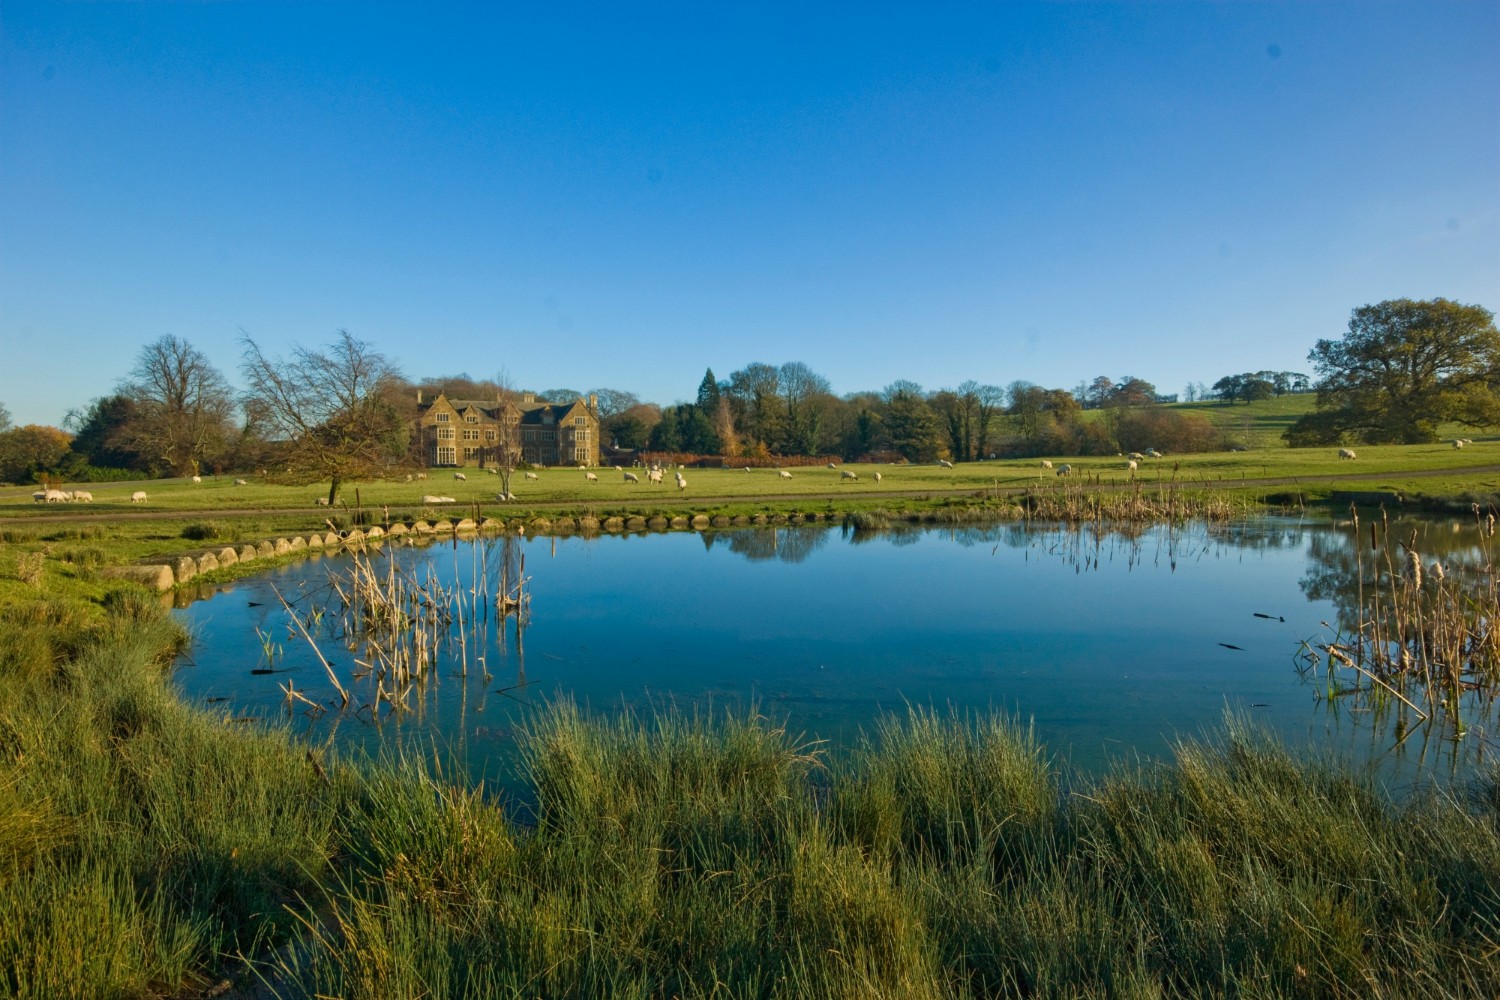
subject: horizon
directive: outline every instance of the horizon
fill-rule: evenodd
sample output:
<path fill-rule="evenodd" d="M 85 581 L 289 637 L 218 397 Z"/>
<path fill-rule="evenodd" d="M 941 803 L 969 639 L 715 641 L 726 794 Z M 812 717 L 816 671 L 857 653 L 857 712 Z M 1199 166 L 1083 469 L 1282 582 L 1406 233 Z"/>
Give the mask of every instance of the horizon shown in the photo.
<path fill-rule="evenodd" d="M 0 15 L 0 242 L 0 400 L 15 423 L 60 426 L 66 412 L 112 392 L 146 345 L 169 333 L 193 343 L 238 387 L 239 338 L 248 333 L 272 355 L 325 344 L 342 328 L 386 354 L 411 380 L 500 373 L 533 390 L 617 388 L 664 406 L 692 400 L 706 368 L 722 380 L 750 363 L 805 362 L 841 397 L 909 379 L 931 392 L 967 381 L 1070 389 L 1097 376 L 1143 378 L 1168 395 L 1242 371 L 1310 371 L 1315 340 L 1340 337 L 1354 308 L 1392 298 L 1442 298 L 1495 310 L 1500 294 L 1500 4 L 1010 5 L 919 11 L 892 6 L 495 12 L 475 5 L 426 10 L 389 5 L 64 5 L 10 2 Z"/>

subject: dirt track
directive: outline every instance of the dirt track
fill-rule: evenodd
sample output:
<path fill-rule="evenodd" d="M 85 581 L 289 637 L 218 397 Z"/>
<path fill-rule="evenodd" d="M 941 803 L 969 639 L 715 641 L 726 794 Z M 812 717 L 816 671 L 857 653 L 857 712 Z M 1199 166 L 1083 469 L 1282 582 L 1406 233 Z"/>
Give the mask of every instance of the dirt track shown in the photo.
<path fill-rule="evenodd" d="M 309 506 L 288 508 L 234 509 L 194 509 L 163 511 L 91 511 L 75 507 L 65 513 L 0 518 L 0 525 L 18 525 L 103 520 L 134 520 L 175 518 L 283 516 L 328 512 L 328 508 Z M 1355 484 L 1393 478 L 1409 479 L 1461 475 L 1500 474 L 1500 464 L 1473 467 L 1399 472 L 1365 472 L 1315 477 L 1279 477 L 1206 480 L 1183 478 L 1179 483 L 1186 488 L 1297 486 L 1301 485 L 1336 486 L 1343 483 Z M 782 503 L 835 500 L 855 495 L 849 490 L 831 492 L 758 495 L 752 498 L 739 495 L 713 495 L 641 494 L 641 502 L 679 504 L 688 499 L 696 505 L 707 505 L 745 502 L 749 500 Z M 994 495 L 994 488 L 972 487 L 964 488 L 908 490 L 858 494 L 862 497 L 925 498 L 973 496 L 977 494 Z M 528 510 L 578 507 L 580 500 L 553 500 L 549 501 L 523 501 L 515 505 Z M 999 487 L 1001 495 L 1023 494 L 1030 486 L 1011 486 Z M 1097 484 L 1098 489 L 1123 489 L 1132 486 L 1128 481 Z M 601 502 L 592 500 L 591 506 L 611 506 L 628 504 L 629 498 Z M 1161 481 L 1141 481 L 1148 487 L 1162 485 Z M 469 504 L 452 504 L 454 510 L 466 510 Z M 1039 484 L 1050 480 L 1038 479 Z"/>

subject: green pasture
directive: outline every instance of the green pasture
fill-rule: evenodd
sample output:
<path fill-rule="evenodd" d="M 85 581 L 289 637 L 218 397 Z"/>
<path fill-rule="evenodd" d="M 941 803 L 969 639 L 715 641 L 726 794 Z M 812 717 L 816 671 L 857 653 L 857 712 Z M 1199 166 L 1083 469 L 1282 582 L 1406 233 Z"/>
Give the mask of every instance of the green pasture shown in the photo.
<path fill-rule="evenodd" d="M 208 477 L 198 484 L 182 478 L 129 483 L 66 484 L 64 489 L 87 489 L 95 495 L 93 503 L 45 504 L 32 500 L 33 487 L 0 488 L 0 518 L 70 515 L 157 514 L 176 515 L 305 510 L 315 526 L 324 517 L 357 506 L 413 514 L 440 513 L 451 505 L 422 503 L 425 495 L 452 497 L 454 509 L 479 506 L 484 513 L 501 516 L 520 505 L 562 505 L 578 509 L 693 510 L 724 503 L 796 503 L 803 498 L 855 504 L 871 498 L 1020 489 L 1059 485 L 1058 469 L 1069 464 L 1073 481 L 1120 485 L 1138 484 L 1231 489 L 1266 479 L 1288 480 L 1305 487 L 1334 486 L 1344 477 L 1358 476 L 1359 489 L 1403 488 L 1429 494 L 1493 491 L 1500 482 L 1492 468 L 1500 465 L 1500 441 L 1479 440 L 1460 451 L 1448 444 L 1360 446 L 1355 461 L 1339 459 L 1337 448 L 1271 449 L 1167 456 L 1143 461 L 1133 473 L 1124 457 L 1052 457 L 1053 470 L 1042 468 L 1040 459 L 985 461 L 954 466 L 849 464 L 837 470 L 820 467 L 792 468 L 788 480 L 773 469 L 684 469 L 687 486 L 679 490 L 670 471 L 659 486 L 648 482 L 643 470 L 635 470 L 639 483 L 626 482 L 624 470 L 595 469 L 596 482 L 575 468 L 534 470 L 535 480 L 518 471 L 512 478 L 513 502 L 499 502 L 500 478 L 482 471 L 465 470 L 466 481 L 454 479 L 451 472 L 431 471 L 429 479 L 407 482 L 404 477 L 344 484 L 337 512 L 318 507 L 316 500 L 327 495 L 328 483 L 290 485 L 251 477 L 245 486 L 235 486 L 233 477 Z M 148 493 L 146 503 L 129 502 L 136 489 Z M 859 476 L 857 480 L 841 478 L 845 469 Z"/>

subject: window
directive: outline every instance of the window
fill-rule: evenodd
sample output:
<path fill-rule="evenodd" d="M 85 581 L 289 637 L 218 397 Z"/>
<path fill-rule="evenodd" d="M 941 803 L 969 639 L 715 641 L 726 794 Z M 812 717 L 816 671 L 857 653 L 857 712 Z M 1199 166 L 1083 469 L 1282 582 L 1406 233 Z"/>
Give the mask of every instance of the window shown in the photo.
<path fill-rule="evenodd" d="M 451 428 L 438 428 L 438 436 L 439 440 L 453 440 L 454 436 L 454 430 Z"/>
<path fill-rule="evenodd" d="M 478 454 L 479 449 L 476 447 L 466 447 L 464 450 L 464 456 L 466 460 L 471 459 L 476 459 Z"/>
<path fill-rule="evenodd" d="M 496 438 L 496 433 L 494 429 L 485 430 L 485 440 L 493 442 Z"/>
<path fill-rule="evenodd" d="M 574 425 L 577 427 L 586 427 L 586 417 L 579 415 L 581 416 L 575 416 L 574 421 Z"/>
<path fill-rule="evenodd" d="M 465 415 L 465 420 L 467 423 L 476 424 L 480 421 L 477 415 L 471 413 Z"/>
<path fill-rule="evenodd" d="M 465 429 L 463 432 L 463 439 L 467 441 L 476 441 L 480 439 L 480 432 L 476 429 Z"/>
<path fill-rule="evenodd" d="M 435 421 L 439 423 L 448 423 L 450 420 L 450 414 L 444 412 L 435 413 Z"/>
<path fill-rule="evenodd" d="M 437 465 L 452 465 L 456 464 L 455 449 L 452 447 L 437 447 Z"/>

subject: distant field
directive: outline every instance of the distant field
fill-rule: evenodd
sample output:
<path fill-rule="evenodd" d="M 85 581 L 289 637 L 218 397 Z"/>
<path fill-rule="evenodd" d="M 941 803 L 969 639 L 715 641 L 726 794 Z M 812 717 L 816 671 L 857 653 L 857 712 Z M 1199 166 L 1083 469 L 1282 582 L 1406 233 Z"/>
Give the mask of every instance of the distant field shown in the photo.
<path fill-rule="evenodd" d="M 1286 446 L 1281 436 L 1296 420 L 1315 409 L 1316 393 L 1287 394 L 1249 404 L 1225 404 L 1215 401 L 1170 404 L 1170 408 L 1181 411 L 1200 413 L 1206 416 L 1239 443 L 1251 448 L 1282 448 Z"/>
<path fill-rule="evenodd" d="M 782 479 L 775 470 L 686 469 L 687 488 L 680 491 L 669 477 L 663 486 L 627 483 L 621 471 L 597 470 L 598 482 L 589 482 L 578 469 L 538 469 L 535 481 L 516 474 L 511 482 L 518 502 L 498 502 L 499 477 L 471 470 L 466 481 L 453 480 L 451 473 L 433 473 L 427 482 L 390 481 L 349 484 L 341 493 L 342 505 L 389 506 L 404 515 L 452 508 L 421 503 L 424 493 L 452 497 L 459 507 L 478 504 L 485 513 L 498 514 L 535 504 L 562 504 L 581 509 L 627 509 L 691 512 L 709 504 L 736 503 L 796 504 L 801 498 L 825 504 L 887 496 L 921 496 L 929 492 L 972 491 L 1056 485 L 1060 481 L 1036 459 L 958 464 L 954 469 L 933 465 L 848 465 L 858 480 L 843 480 L 839 471 L 819 467 L 791 469 L 792 479 Z M 1461 451 L 1445 445 L 1359 447 L 1357 461 L 1339 460 L 1336 448 L 1289 449 L 1279 445 L 1247 451 L 1174 456 L 1143 462 L 1133 480 L 1151 485 L 1176 482 L 1186 485 L 1231 488 L 1260 479 L 1291 479 L 1307 487 L 1336 484 L 1341 476 L 1373 477 L 1358 489 L 1417 488 L 1426 493 L 1497 490 L 1500 478 L 1482 468 L 1500 466 L 1500 441 L 1480 439 Z M 317 513 L 316 498 L 327 495 L 327 483 L 294 486 L 253 480 L 246 486 L 234 486 L 232 478 L 207 478 L 199 485 L 183 479 L 67 486 L 90 489 L 94 503 L 44 504 L 32 502 L 33 487 L 0 488 L 0 517 L 142 513 L 189 515 L 239 511 L 304 510 Z M 1054 465 L 1071 464 L 1074 479 L 1126 485 L 1133 479 L 1122 458 L 1052 457 Z M 1421 488 L 1415 474 L 1452 470 Z M 134 505 L 128 501 L 133 490 L 146 490 L 149 502 Z"/>

